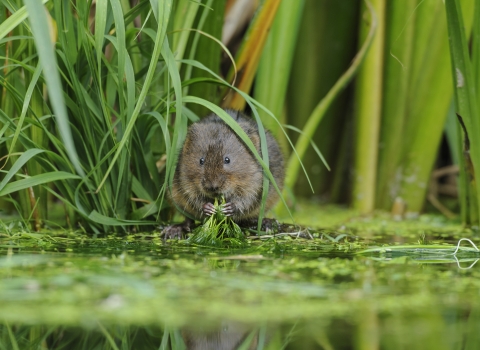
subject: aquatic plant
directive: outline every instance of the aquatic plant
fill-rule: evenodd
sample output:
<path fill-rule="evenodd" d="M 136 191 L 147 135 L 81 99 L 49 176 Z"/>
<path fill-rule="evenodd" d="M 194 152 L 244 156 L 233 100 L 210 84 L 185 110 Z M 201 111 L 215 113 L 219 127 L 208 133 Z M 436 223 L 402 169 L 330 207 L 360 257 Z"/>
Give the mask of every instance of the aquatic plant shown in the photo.
<path fill-rule="evenodd" d="M 231 217 L 227 216 L 222 212 L 222 208 L 225 204 L 225 200 L 222 196 L 221 204 L 216 198 L 214 203 L 215 209 L 215 213 L 206 219 L 203 224 L 193 230 L 192 235 L 188 238 L 188 242 L 194 243 L 200 245 L 219 247 L 227 247 L 236 248 L 245 247 L 247 244 L 247 239 L 239 226 L 235 223 Z"/>

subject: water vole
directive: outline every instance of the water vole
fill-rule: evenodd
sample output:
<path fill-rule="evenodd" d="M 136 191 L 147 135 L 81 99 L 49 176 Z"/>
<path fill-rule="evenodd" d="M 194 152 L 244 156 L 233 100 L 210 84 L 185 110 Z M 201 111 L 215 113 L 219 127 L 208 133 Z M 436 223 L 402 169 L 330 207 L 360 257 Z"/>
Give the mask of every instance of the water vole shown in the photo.
<path fill-rule="evenodd" d="M 224 213 L 238 223 L 249 223 L 257 220 L 260 212 L 263 183 L 263 169 L 252 153 L 243 142 L 227 124 L 218 115 L 211 115 L 191 125 L 187 132 L 186 139 L 179 157 L 170 193 L 171 198 L 175 203 L 177 207 L 193 218 L 199 220 L 211 215 L 214 211 L 213 203 L 215 198 L 225 197 L 226 203 L 223 208 Z M 278 186 L 282 189 L 284 178 L 284 165 L 282 153 L 276 141 L 271 134 L 266 132 L 269 160 L 269 168 Z M 259 151 L 260 149 L 260 140 L 257 123 L 236 110 L 225 111 L 234 119 L 245 132 Z M 187 218 L 185 222 L 181 224 L 168 226 L 164 231 L 166 238 L 181 237 L 184 231 L 189 231 L 194 221 Z M 270 185 L 266 203 L 266 210 L 270 209 L 278 200 L 278 195 L 274 187 Z"/>

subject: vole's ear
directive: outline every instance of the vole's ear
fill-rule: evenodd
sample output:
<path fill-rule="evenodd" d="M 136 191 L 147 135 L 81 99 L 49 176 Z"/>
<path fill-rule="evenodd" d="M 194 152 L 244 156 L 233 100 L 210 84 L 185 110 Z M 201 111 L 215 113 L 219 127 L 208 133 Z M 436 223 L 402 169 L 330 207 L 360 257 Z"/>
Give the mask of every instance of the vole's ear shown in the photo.
<path fill-rule="evenodd" d="M 188 131 L 187 134 L 187 139 L 190 139 L 191 141 L 196 140 L 199 138 L 200 130 L 201 132 L 200 127 L 198 124 L 195 123 L 190 126 Z"/>

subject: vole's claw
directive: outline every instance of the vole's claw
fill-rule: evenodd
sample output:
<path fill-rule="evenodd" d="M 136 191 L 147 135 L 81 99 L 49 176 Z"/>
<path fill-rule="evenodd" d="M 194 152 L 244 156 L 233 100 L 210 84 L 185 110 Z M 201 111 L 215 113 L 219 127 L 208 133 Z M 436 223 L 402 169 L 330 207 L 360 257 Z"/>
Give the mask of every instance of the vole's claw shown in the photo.
<path fill-rule="evenodd" d="M 215 207 L 212 203 L 208 202 L 203 205 L 203 211 L 206 216 L 212 216 L 215 212 L 216 211 Z"/>
<path fill-rule="evenodd" d="M 234 214 L 235 210 L 235 205 L 233 203 L 229 202 L 222 206 L 222 213 L 227 216 L 232 216 Z"/>

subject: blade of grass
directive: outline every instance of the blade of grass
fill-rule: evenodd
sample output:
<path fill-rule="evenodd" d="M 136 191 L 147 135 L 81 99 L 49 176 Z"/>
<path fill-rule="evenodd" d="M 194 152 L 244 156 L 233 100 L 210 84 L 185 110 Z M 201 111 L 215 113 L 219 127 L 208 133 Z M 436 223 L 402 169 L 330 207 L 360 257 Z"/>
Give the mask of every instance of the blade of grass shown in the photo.
<path fill-rule="evenodd" d="M 15 29 L 18 25 L 22 24 L 28 16 L 28 14 L 26 6 L 23 6 L 12 14 L 4 21 L 0 24 L 0 39 L 2 39 Z M 41 0 L 41 4 L 45 4 L 49 0 Z"/>
<path fill-rule="evenodd" d="M 101 75 L 101 59 L 103 55 L 103 46 L 105 38 L 104 39 L 105 34 L 107 17 L 108 0 L 99 0 L 96 2 L 95 13 L 95 42 L 97 58 L 97 70 L 99 75 Z"/>
<path fill-rule="evenodd" d="M 45 151 L 38 149 L 30 149 L 26 151 L 25 151 L 15 162 L 0 183 L 0 192 L 4 188 L 10 180 L 22 167 L 28 161 L 37 155 Z"/>
<path fill-rule="evenodd" d="M 26 93 L 20 116 L 17 125 L 12 141 L 10 145 L 10 149 L 12 152 L 14 148 L 22 128 L 25 118 L 32 94 L 42 70 L 40 64 L 38 64 L 36 69 L 34 73 Z"/>
<path fill-rule="evenodd" d="M 31 187 L 40 185 L 56 181 L 62 180 L 77 179 L 82 179 L 77 175 L 61 171 L 53 172 L 45 173 L 8 183 L 0 191 L 0 196 L 2 196 Z"/>
<path fill-rule="evenodd" d="M 45 13 L 45 9 L 41 2 L 33 0 L 25 0 L 25 2 L 29 17 L 36 46 L 46 81 L 51 103 L 55 114 L 58 127 L 68 155 L 78 174 L 84 176 L 85 174 L 80 163 L 79 158 L 73 140 L 69 124 L 67 111 L 65 105 L 63 95 L 63 89 L 57 69 L 57 62 L 52 45 L 47 17 Z"/>
<path fill-rule="evenodd" d="M 464 23 L 460 3 L 454 0 L 445 0 L 445 6 L 449 36 L 452 74 L 456 109 L 460 120 L 465 126 L 465 132 L 468 133 L 464 137 L 466 141 L 464 145 L 464 152 L 470 151 L 473 168 L 468 174 L 476 189 L 477 193 L 477 204 L 480 203 L 478 196 L 480 193 L 480 182 L 477 175 L 480 171 L 480 139 L 476 136 L 480 134 L 480 115 L 478 114 L 477 97 L 475 86 L 474 73 L 470 59 Z M 467 163 L 471 160 L 466 159 Z"/>
<path fill-rule="evenodd" d="M 338 80 L 323 99 L 319 102 L 312 113 L 303 129 L 304 133 L 300 135 L 294 147 L 299 157 L 292 154 L 288 161 L 286 168 L 286 175 L 285 186 L 292 189 L 296 182 L 301 163 L 300 162 L 306 151 L 315 131 L 322 119 L 329 106 L 335 98 L 348 84 L 357 72 L 365 57 L 371 44 L 376 30 L 377 22 L 373 8 L 369 6 L 371 18 L 370 26 L 368 34 L 360 49 L 353 60 L 351 65 L 347 70 Z"/>
<path fill-rule="evenodd" d="M 88 219 L 96 223 L 107 226 L 121 226 L 121 227 L 137 225 L 155 225 L 156 221 L 151 221 L 141 220 L 143 221 L 135 220 L 128 220 L 118 219 L 106 216 L 99 213 L 95 210 L 94 210 L 88 215 Z"/>

